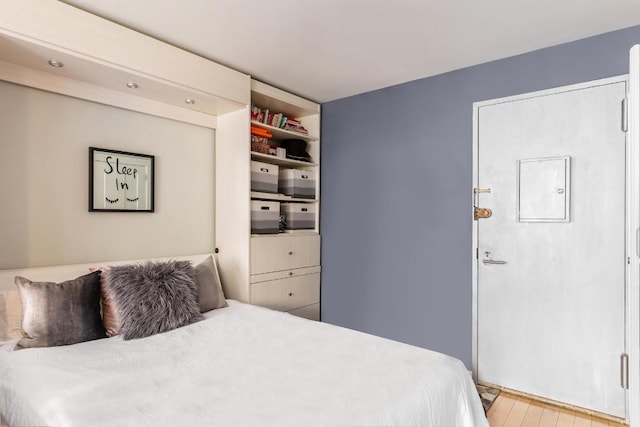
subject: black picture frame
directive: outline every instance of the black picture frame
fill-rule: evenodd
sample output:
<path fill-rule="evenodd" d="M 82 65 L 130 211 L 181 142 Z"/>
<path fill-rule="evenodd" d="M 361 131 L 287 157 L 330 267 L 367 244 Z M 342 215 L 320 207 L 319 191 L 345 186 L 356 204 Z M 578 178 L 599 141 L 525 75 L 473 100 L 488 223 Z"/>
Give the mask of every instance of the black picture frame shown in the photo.
<path fill-rule="evenodd" d="M 89 147 L 89 191 L 88 204 L 89 212 L 154 212 L 155 201 L 154 192 L 155 156 L 151 155 L 136 153 L 93 147 Z"/>

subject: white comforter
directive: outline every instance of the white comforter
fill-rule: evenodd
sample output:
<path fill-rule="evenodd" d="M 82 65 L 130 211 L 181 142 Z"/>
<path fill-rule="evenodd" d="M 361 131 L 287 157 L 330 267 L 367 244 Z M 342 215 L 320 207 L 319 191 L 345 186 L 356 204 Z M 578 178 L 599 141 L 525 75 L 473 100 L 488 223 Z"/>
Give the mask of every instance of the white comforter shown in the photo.
<path fill-rule="evenodd" d="M 125 341 L 117 337 L 68 346 L 14 351 L 8 346 L 0 347 L 0 410 L 4 419 L 14 425 L 97 426 L 240 426 L 366 425 L 487 426 L 487 421 L 470 375 L 460 361 L 442 354 L 323 323 L 305 320 L 286 314 L 230 301 L 230 307 L 209 312 L 206 320 L 166 333 L 143 339 Z"/>

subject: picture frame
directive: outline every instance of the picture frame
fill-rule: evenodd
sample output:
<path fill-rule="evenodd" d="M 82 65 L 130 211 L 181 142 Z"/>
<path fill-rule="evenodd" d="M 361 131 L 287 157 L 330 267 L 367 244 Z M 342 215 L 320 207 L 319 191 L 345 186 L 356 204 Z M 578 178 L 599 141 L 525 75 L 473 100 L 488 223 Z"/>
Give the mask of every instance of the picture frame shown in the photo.
<path fill-rule="evenodd" d="M 90 212 L 154 212 L 154 190 L 155 156 L 150 155 L 93 147 L 89 147 L 89 195 L 88 199 Z"/>

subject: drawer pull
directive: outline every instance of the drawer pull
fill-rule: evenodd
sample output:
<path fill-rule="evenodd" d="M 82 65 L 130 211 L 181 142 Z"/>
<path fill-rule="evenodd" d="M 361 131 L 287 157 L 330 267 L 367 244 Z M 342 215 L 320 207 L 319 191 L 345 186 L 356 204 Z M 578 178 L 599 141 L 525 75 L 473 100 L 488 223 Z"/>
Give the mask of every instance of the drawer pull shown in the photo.
<path fill-rule="evenodd" d="M 289 292 L 288 294 L 289 296 L 293 296 L 293 292 Z"/>
<path fill-rule="evenodd" d="M 289 255 L 293 255 L 293 252 L 291 251 L 288 252 Z"/>
<path fill-rule="evenodd" d="M 289 272 L 289 276 L 293 276 L 293 272 Z"/>

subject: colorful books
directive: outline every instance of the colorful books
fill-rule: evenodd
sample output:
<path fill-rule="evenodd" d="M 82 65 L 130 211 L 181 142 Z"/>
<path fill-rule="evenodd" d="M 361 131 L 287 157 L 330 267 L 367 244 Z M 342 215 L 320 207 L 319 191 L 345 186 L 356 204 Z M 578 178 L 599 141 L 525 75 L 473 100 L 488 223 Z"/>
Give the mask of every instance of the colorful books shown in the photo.
<path fill-rule="evenodd" d="M 302 124 L 298 119 L 294 119 L 288 118 L 290 119 L 287 119 L 282 129 L 298 132 L 305 134 L 308 134 L 308 131 Z"/>
<path fill-rule="evenodd" d="M 272 112 L 268 109 L 264 109 L 252 104 L 251 107 L 251 120 L 281 129 L 292 131 L 304 134 L 308 134 L 308 130 L 304 127 L 299 119 L 288 117 L 281 113 Z"/>

